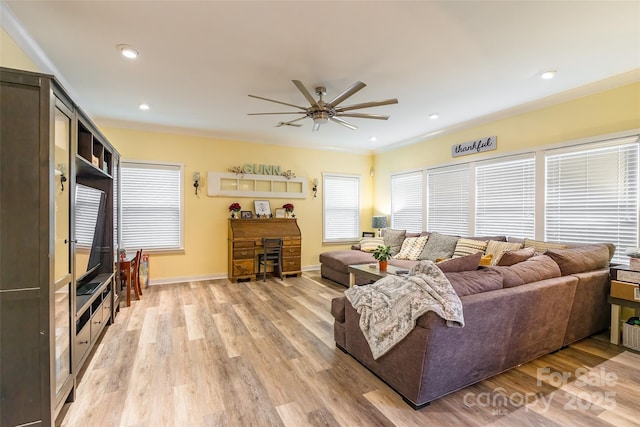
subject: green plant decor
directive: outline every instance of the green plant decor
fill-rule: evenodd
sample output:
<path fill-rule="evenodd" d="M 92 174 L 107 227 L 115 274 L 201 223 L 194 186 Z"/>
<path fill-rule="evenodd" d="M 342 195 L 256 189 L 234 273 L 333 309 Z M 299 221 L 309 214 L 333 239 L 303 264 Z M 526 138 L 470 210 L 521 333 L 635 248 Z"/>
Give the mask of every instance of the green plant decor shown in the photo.
<path fill-rule="evenodd" d="M 379 245 L 372 253 L 373 256 L 376 260 L 381 261 L 387 261 L 392 257 L 391 250 L 391 246 L 385 246 Z"/>

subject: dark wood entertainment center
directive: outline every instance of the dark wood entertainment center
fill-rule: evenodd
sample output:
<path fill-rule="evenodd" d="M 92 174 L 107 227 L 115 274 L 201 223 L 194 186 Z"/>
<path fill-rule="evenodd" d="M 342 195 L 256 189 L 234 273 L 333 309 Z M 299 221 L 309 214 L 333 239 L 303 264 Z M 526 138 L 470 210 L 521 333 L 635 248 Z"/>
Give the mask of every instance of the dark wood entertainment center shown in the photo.
<path fill-rule="evenodd" d="M 0 346 L 2 353 L 0 364 L 0 425 L 53 425 L 65 403 L 74 400 L 78 379 L 106 325 L 114 321 L 119 302 L 119 286 L 114 286 L 114 230 L 119 154 L 69 96 L 53 76 L 0 67 L 0 200 L 2 208 L 0 219 Z M 80 187 L 96 192 L 95 204 L 89 196 L 85 201 L 79 195 Z"/>

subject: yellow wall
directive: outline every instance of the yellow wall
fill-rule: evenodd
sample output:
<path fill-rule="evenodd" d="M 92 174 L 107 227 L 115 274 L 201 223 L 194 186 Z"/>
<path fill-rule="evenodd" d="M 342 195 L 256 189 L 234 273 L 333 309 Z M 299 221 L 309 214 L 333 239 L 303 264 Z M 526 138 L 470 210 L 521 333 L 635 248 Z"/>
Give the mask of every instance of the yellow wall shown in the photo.
<path fill-rule="evenodd" d="M 489 136 L 497 136 L 497 150 L 489 153 L 491 155 L 511 152 L 573 140 L 640 128 L 640 82 L 635 83 L 504 119 L 454 132 L 422 142 L 381 153 L 374 157 L 375 179 L 374 214 L 390 214 L 390 173 L 452 163 L 451 149 L 453 145 Z M 455 160 L 470 161 L 479 156 L 469 155 Z"/>
<path fill-rule="evenodd" d="M 359 174 L 362 180 L 361 197 L 361 229 L 369 230 L 372 211 L 372 179 L 369 173 L 373 161 L 370 155 L 352 154 L 234 141 L 230 141 L 201 137 L 108 127 L 100 129 L 121 154 L 123 160 L 139 160 L 180 163 L 184 164 L 184 234 L 184 253 L 162 254 L 150 254 L 150 279 L 157 282 L 178 278 L 192 278 L 216 276 L 227 276 L 227 219 L 229 215 L 228 206 L 233 202 L 239 202 L 244 210 L 253 210 L 253 198 L 208 197 L 206 177 L 208 171 L 225 172 L 230 167 L 247 163 L 279 165 L 283 171 L 290 169 L 299 177 L 308 178 L 309 191 L 305 199 L 270 199 L 272 211 L 288 202 L 294 204 L 295 212 L 302 235 L 302 268 L 319 265 L 318 256 L 322 251 L 347 248 L 348 245 L 322 245 L 322 205 L 323 189 L 320 183 L 317 199 L 312 197 L 311 182 L 315 177 L 322 183 L 322 172 Z M 191 177 L 195 170 L 201 173 L 201 191 L 196 197 Z"/>
<path fill-rule="evenodd" d="M 19 69 L 36 72 L 40 71 L 35 64 L 14 41 L 4 29 L 0 28 L 0 65 L 4 67 Z"/>

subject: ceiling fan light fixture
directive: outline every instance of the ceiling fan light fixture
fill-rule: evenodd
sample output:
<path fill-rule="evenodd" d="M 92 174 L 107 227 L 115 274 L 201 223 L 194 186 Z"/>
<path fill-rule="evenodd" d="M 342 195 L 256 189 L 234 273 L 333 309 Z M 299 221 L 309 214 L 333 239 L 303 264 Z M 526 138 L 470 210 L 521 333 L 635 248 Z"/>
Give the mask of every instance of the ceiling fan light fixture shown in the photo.
<path fill-rule="evenodd" d="M 313 114 L 313 120 L 315 124 L 319 125 L 327 123 L 329 120 L 329 116 L 326 112 L 322 111 Z"/>

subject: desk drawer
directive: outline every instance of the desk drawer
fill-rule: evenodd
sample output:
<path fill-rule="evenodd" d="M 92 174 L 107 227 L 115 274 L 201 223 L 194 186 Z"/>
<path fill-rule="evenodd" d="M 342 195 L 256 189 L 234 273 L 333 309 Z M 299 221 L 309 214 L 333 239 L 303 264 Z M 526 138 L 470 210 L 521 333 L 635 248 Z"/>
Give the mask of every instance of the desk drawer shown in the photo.
<path fill-rule="evenodd" d="M 300 271 L 301 261 L 300 262 L 300 257 L 283 257 L 282 261 L 283 265 L 282 269 L 284 273 L 292 271 Z"/>
<path fill-rule="evenodd" d="M 253 259 L 255 255 L 255 250 L 252 246 L 251 248 L 234 248 L 233 254 L 233 258 L 234 260 L 243 259 Z"/>
<path fill-rule="evenodd" d="M 252 258 L 249 259 L 234 260 L 232 266 L 233 276 L 241 276 L 254 274 L 254 259 Z"/>
<path fill-rule="evenodd" d="M 252 248 L 255 246 L 255 242 L 253 241 L 235 241 L 237 242 L 233 242 L 233 245 L 234 249 L 241 248 Z"/>
<path fill-rule="evenodd" d="M 301 249 L 298 245 L 297 247 L 293 246 L 284 246 L 282 252 L 283 257 L 300 257 L 301 253 Z"/>

